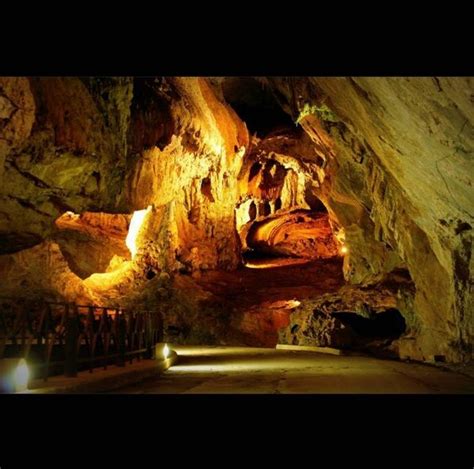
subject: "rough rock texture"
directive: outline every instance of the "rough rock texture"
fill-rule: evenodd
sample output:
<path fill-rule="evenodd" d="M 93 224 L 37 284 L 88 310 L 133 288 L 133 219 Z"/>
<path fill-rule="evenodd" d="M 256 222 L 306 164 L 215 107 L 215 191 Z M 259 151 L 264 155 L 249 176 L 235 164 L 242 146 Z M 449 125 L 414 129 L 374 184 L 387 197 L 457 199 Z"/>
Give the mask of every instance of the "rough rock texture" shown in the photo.
<path fill-rule="evenodd" d="M 339 256 L 329 259 L 321 259 L 313 261 L 289 259 L 265 259 L 266 269 L 243 267 L 231 272 L 209 271 L 194 274 L 192 280 L 198 287 L 195 291 L 212 293 L 203 298 L 197 310 L 211 310 L 223 312 L 225 327 L 214 338 L 215 343 L 272 347 L 278 343 L 278 329 L 284 327 L 288 324 L 291 313 L 301 300 L 330 292 L 336 292 L 344 283 L 342 272 L 342 260 Z M 187 290 L 188 302 L 193 296 L 193 288 Z M 262 267 L 257 261 L 256 265 Z"/>
<path fill-rule="evenodd" d="M 238 196 L 237 176 L 241 168 L 245 148 L 248 144 L 248 135 L 245 127 L 231 108 L 219 102 L 204 79 L 176 79 L 171 83 L 181 99 L 170 101 L 170 116 L 174 123 L 175 132 L 169 144 L 162 149 L 156 146 L 144 152 L 128 179 L 128 194 L 132 207 L 143 208 L 149 205 L 155 206 L 149 223 L 155 227 L 147 232 L 149 237 L 143 245 L 145 251 L 154 250 L 164 268 L 168 270 L 189 269 L 189 270 L 214 268 L 231 269 L 236 267 L 240 260 L 237 237 L 235 231 L 235 202 Z"/>
<path fill-rule="evenodd" d="M 83 282 L 80 278 L 71 271 L 68 263 L 64 257 L 58 244 L 46 241 L 36 246 L 10 255 L 0 256 L 0 276 L 2 280 L 2 295 L 23 298 L 44 298 L 51 301 L 63 300 L 84 304 L 99 303 L 99 299 L 94 294 Z"/>
<path fill-rule="evenodd" d="M 351 285 L 344 286 L 336 293 L 326 294 L 314 299 L 304 299 L 290 318 L 290 323 L 279 332 L 279 342 L 284 344 L 303 345 L 343 348 L 357 348 L 367 349 L 367 344 L 376 339 L 382 339 L 378 335 L 392 337 L 383 346 L 391 345 L 394 349 L 398 346 L 396 342 L 392 343 L 404 330 L 405 324 L 401 329 L 398 322 L 384 320 L 384 313 L 394 311 L 403 304 L 397 299 L 403 297 L 402 291 L 410 288 L 410 282 L 392 278 L 392 281 L 370 287 L 359 287 Z"/>
<path fill-rule="evenodd" d="M 442 354 L 449 362 L 473 358 L 474 329 L 472 232 L 474 207 L 472 184 L 474 131 L 473 78 L 308 78 L 303 79 L 269 79 L 268 83 L 277 91 L 282 104 L 327 156 L 326 175 L 319 194 L 331 216 L 343 227 L 349 254 L 345 259 L 345 276 L 349 282 L 369 284 L 379 280 L 396 267 L 407 267 L 416 286 L 412 312 L 417 322 L 412 325 L 406 341 L 400 340 L 400 353 L 419 359 Z"/>
<path fill-rule="evenodd" d="M 294 212 L 288 214 L 270 218 L 258 223 L 254 223 L 247 234 L 247 246 L 253 249 L 273 255 L 290 256 L 313 259 L 333 257 L 339 253 L 333 237 L 333 233 L 328 221 L 328 214 L 314 214 L 302 212 Z"/>
<path fill-rule="evenodd" d="M 39 243 L 49 237 L 54 229 L 54 220 L 67 210 L 79 213 L 88 210 L 116 211 L 119 205 L 125 172 L 127 153 L 127 134 L 132 94 L 132 78 L 105 79 L 52 78 L 13 78 L 1 77 L 0 82 L 1 135 L 0 162 L 0 253 L 13 252 Z"/>
<path fill-rule="evenodd" d="M 13 252 L 38 243 L 53 235 L 55 220 L 66 211 L 81 213 L 87 210 L 111 212 L 145 209 L 150 204 L 158 208 L 169 205 L 174 214 L 168 229 L 176 234 L 176 257 L 186 259 L 192 249 L 198 248 L 202 266 L 232 268 L 239 262 L 234 216 L 237 185 L 236 179 L 248 139 L 246 128 L 231 108 L 218 101 L 206 81 L 198 78 L 160 80 L 48 78 L 32 79 L 2 78 L 0 83 L 2 130 L 2 196 L 0 207 L 0 244 L 3 252 Z"/>
<path fill-rule="evenodd" d="M 319 179 L 323 173 L 321 167 L 323 159 L 319 157 L 310 138 L 301 130 L 289 130 L 285 128 L 269 135 L 262 139 L 254 137 L 245 158 L 239 178 L 240 194 L 239 204 L 236 209 L 237 226 L 243 250 L 255 250 L 266 254 L 312 258 L 324 258 L 336 255 L 338 241 L 334 238 L 333 228 L 327 214 L 326 208 L 316 194 L 319 187 Z"/>
<path fill-rule="evenodd" d="M 337 317 L 327 314 L 312 306 L 307 311 L 308 305 L 305 304 L 303 308 L 299 307 L 297 311 L 292 314 L 290 326 L 288 326 L 281 331 L 279 335 L 279 343 L 295 345 L 342 348 L 350 348 L 356 340 L 356 336 L 352 328 L 343 324 Z"/>
<path fill-rule="evenodd" d="M 29 288 L 22 291 L 26 295 L 36 295 L 42 289 L 55 297 L 73 301 L 79 294 L 71 294 L 71 289 L 78 289 L 83 300 L 106 303 L 156 301 L 162 298 L 155 285 L 161 271 L 189 271 L 212 268 L 233 269 L 240 263 L 239 241 L 235 228 L 235 202 L 239 196 L 237 180 L 248 139 L 247 129 L 231 108 L 217 99 L 206 80 L 198 78 L 168 79 L 27 79 L 5 78 L 1 83 L 5 165 L 1 205 L 0 241 L 6 254 L 38 243 L 33 252 L 1 255 L 0 264 L 8 274 L 8 281 L 1 286 L 3 292 L 20 291 L 26 277 Z M 137 253 L 132 262 L 124 243 L 132 211 L 149 208 L 137 235 Z M 86 278 L 83 282 L 71 273 L 71 288 L 63 289 L 52 273 L 62 278 L 68 262 L 71 270 Z M 37 264 L 51 271 L 43 277 Z M 29 265 L 25 260 L 29 255 L 35 258 Z"/>
<path fill-rule="evenodd" d="M 128 231 L 131 217 L 128 215 L 85 212 L 79 215 L 67 212 L 54 222 L 58 230 L 53 237 L 60 246 L 62 252 L 67 260 L 71 270 L 82 278 L 86 277 L 98 272 L 105 272 L 114 256 L 118 256 L 125 260 L 130 260 L 130 252 L 126 245 L 125 241 Z"/>

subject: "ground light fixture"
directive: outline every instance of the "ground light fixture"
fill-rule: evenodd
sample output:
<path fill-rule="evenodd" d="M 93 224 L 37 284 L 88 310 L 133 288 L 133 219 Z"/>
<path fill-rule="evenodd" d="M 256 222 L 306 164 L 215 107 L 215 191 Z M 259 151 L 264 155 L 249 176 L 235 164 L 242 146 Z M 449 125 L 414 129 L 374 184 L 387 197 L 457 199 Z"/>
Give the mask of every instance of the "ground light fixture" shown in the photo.
<path fill-rule="evenodd" d="M 166 343 L 163 348 L 163 358 L 166 359 L 169 357 L 171 351 L 168 345 Z"/>
<path fill-rule="evenodd" d="M 23 358 L 12 358 L 10 359 L 4 359 L 0 360 L 0 374 L 1 392 L 6 393 L 12 393 L 25 391 L 27 390 L 30 377 L 30 372 L 26 360 Z"/>

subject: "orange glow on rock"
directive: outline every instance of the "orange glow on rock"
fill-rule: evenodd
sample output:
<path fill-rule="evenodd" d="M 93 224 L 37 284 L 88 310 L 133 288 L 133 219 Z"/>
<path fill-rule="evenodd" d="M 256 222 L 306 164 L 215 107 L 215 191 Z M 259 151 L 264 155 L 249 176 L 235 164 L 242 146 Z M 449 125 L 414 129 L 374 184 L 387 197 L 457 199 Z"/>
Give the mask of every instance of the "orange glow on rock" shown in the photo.
<path fill-rule="evenodd" d="M 137 242 L 137 238 L 146 216 L 151 210 L 151 206 L 148 206 L 146 209 L 140 210 L 134 212 L 131 220 L 127 236 L 125 241 L 127 246 L 130 251 L 133 260 L 136 254 L 138 249 Z"/>

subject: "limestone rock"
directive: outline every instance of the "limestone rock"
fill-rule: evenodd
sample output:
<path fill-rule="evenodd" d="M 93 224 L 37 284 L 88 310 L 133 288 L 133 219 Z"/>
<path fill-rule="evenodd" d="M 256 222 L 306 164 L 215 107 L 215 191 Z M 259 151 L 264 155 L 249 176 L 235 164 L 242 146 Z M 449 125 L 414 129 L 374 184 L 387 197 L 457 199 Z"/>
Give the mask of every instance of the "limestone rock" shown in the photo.
<path fill-rule="evenodd" d="M 367 349 L 367 345 L 374 340 L 386 338 L 390 340 L 377 344 L 378 352 L 397 338 L 405 331 L 405 322 L 396 309 L 398 305 L 397 299 L 399 290 L 406 286 L 404 282 L 378 285 L 368 289 L 349 285 L 344 286 L 336 293 L 323 295 L 317 298 L 302 301 L 300 306 L 291 314 L 289 324 L 279 331 L 279 342 L 285 344 L 343 348 L 358 348 Z M 398 318 L 392 319 L 395 313 Z"/>
<path fill-rule="evenodd" d="M 338 251 L 328 219 L 328 214 L 308 214 L 304 212 L 293 212 L 288 214 L 269 218 L 259 223 L 254 223 L 247 235 L 247 247 L 254 248 L 272 255 L 291 256 L 311 259 L 328 258 L 338 255 Z"/>
<path fill-rule="evenodd" d="M 45 242 L 37 246 L 13 254 L 0 256 L 0 276 L 2 280 L 2 295 L 14 297 L 29 298 L 40 298 L 57 301 L 75 302 L 79 304 L 90 304 L 95 303 L 99 300 L 90 289 L 85 286 L 80 278 L 71 271 L 58 245 L 52 242 Z"/>
<path fill-rule="evenodd" d="M 54 222 L 58 230 L 52 237 L 58 243 L 72 271 L 82 278 L 86 278 L 94 273 L 104 272 L 108 269 L 113 258 L 118 257 L 124 260 L 130 259 L 130 252 L 125 243 L 131 217 L 129 215 L 85 212 L 79 215 L 74 214 L 68 211 Z"/>
<path fill-rule="evenodd" d="M 269 79 L 270 85 L 286 98 L 286 108 L 299 122 L 318 147 L 324 146 L 329 157 L 325 172 L 329 174 L 321 188 L 320 194 L 330 214 L 344 229 L 350 253 L 345 260 L 345 274 L 348 282 L 368 284 L 379 281 L 385 273 L 397 268 L 407 267 L 416 286 L 416 295 L 413 303 L 414 313 L 419 318 L 419 329 L 409 348 L 404 354 L 420 360 L 433 355 L 444 355 L 449 362 L 472 358 L 474 330 L 472 231 L 474 207 L 472 192 L 474 124 L 474 109 L 472 105 L 473 78 L 461 78 L 333 78 Z"/>
<path fill-rule="evenodd" d="M 312 310 L 309 317 L 307 317 L 308 311 L 304 311 L 304 307 L 293 315 L 290 330 L 291 334 L 287 333 L 288 328 L 284 329 L 285 332 L 280 332 L 279 337 L 280 343 L 287 343 L 293 345 L 328 347 L 341 348 L 350 348 L 355 340 L 355 335 L 353 331 L 350 327 L 345 325 L 336 317 L 327 314 L 317 309 Z"/>
<path fill-rule="evenodd" d="M 132 79 L 109 79 L 110 92 L 107 100 L 89 86 L 94 79 L 82 81 L 78 78 L 4 78 L 0 82 L 0 95 L 4 96 L 4 101 L 12 103 L 15 112 L 10 113 L 7 108 L 2 112 L 5 116 L 0 135 L 0 180 L 2 189 L 0 195 L 0 253 L 13 252 L 39 243 L 48 238 L 54 230 L 54 222 L 65 210 L 80 213 L 89 209 L 111 211 L 116 209 L 122 189 L 126 162 L 126 150 L 125 146 L 132 86 Z"/>

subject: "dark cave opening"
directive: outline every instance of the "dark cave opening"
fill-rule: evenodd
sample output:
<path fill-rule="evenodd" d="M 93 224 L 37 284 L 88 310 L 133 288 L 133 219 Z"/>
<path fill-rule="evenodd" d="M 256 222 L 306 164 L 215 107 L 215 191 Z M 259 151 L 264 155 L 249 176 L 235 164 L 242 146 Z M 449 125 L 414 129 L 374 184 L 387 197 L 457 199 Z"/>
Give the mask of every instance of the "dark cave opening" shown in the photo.
<path fill-rule="evenodd" d="M 258 174 L 260 171 L 262 167 L 263 166 L 259 163 L 257 162 L 253 164 L 250 170 L 248 180 L 249 182 L 253 180 Z"/>
<path fill-rule="evenodd" d="M 249 261 L 259 260 L 263 261 L 269 259 L 278 259 L 282 257 L 286 257 L 287 256 L 282 256 L 275 252 L 262 250 L 263 249 L 252 249 L 252 248 L 245 251 L 242 255 L 245 263 Z"/>
<path fill-rule="evenodd" d="M 261 138 L 266 136 L 277 129 L 294 130 L 295 125 L 292 119 L 280 106 L 272 92 L 255 78 L 247 77 L 230 77 L 225 79 L 222 85 L 222 90 L 226 101 L 230 104 L 240 117 L 247 125 L 249 131 Z"/>
<path fill-rule="evenodd" d="M 282 205 L 281 198 L 278 197 L 275 201 L 275 211 L 277 211 L 281 209 Z"/>
<path fill-rule="evenodd" d="M 406 331 L 406 324 L 405 320 L 399 311 L 392 308 L 373 315 L 370 319 L 352 312 L 337 312 L 331 313 L 336 317 L 344 324 L 353 329 L 356 334 L 363 338 L 392 339 L 398 338 Z"/>

